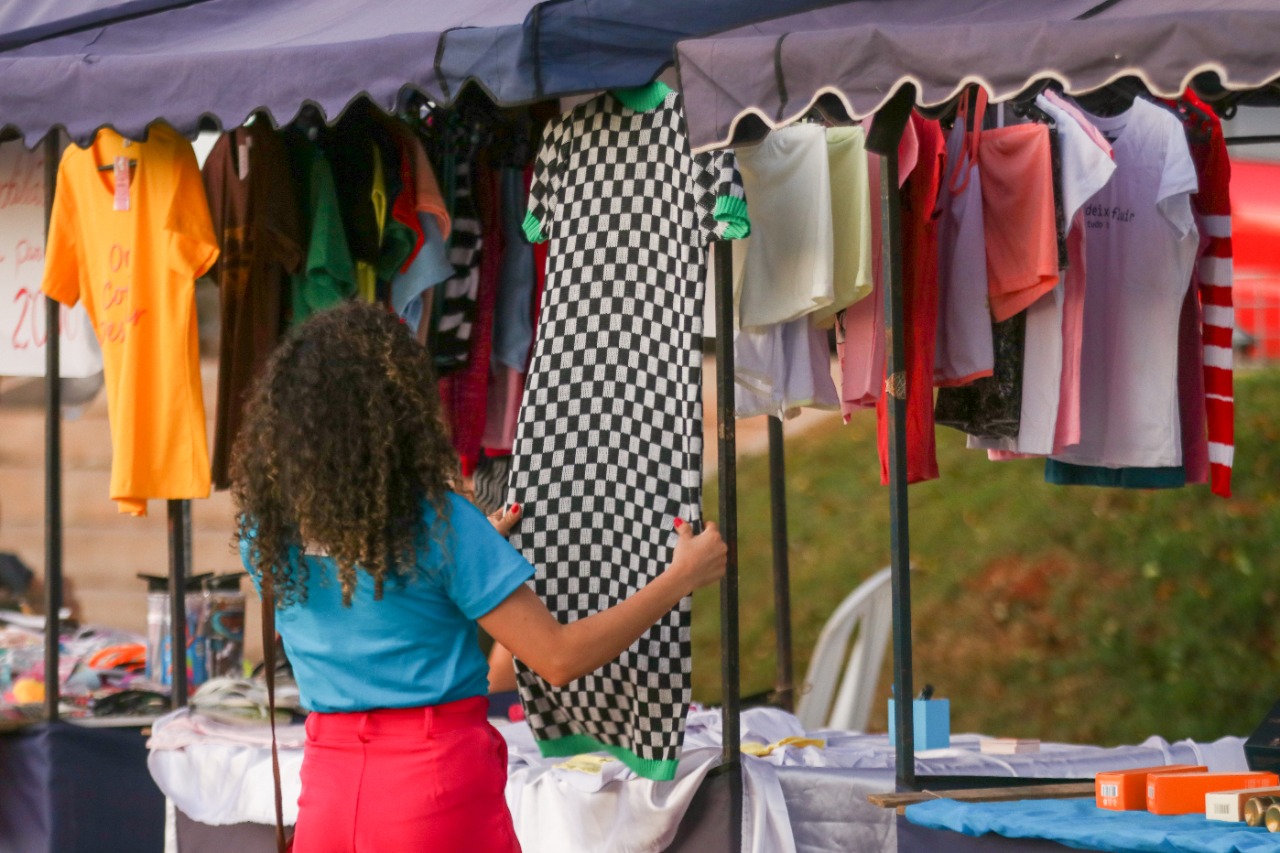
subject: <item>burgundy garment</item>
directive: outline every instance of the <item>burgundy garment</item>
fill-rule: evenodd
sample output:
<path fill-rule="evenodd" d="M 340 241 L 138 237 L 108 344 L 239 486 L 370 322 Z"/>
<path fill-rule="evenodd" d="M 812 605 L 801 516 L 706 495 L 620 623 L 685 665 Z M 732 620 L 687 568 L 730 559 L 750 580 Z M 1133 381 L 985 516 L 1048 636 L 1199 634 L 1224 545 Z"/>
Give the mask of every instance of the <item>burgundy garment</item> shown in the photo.
<path fill-rule="evenodd" d="M 1209 483 L 1209 449 L 1206 428 L 1207 419 L 1204 374 L 1204 359 L 1202 325 L 1202 312 L 1196 287 L 1192 285 L 1185 298 L 1179 328 L 1178 361 L 1178 385 L 1183 464 L 1187 483 Z"/>
<path fill-rule="evenodd" d="M 478 272 L 479 279 L 475 314 L 468 359 L 463 367 L 439 381 L 439 389 L 454 447 L 458 453 L 463 476 L 471 476 L 480 458 L 488 408 L 493 326 L 498 287 L 498 281 L 505 238 L 501 226 L 499 171 L 492 168 L 482 159 L 477 164 L 474 187 L 484 241 Z"/>
<path fill-rule="evenodd" d="M 491 457 L 511 455 L 518 421 L 518 415 L 525 384 L 525 374 L 516 371 L 507 365 L 495 362 L 492 367 L 491 380 L 489 385 L 487 418 L 482 443 L 486 455 Z"/>
<path fill-rule="evenodd" d="M 219 285 L 221 329 L 217 391 L 217 407 L 212 459 L 212 484 L 219 490 L 230 488 L 230 455 L 240 428 L 245 398 L 275 348 L 284 330 L 289 278 L 302 264 L 305 244 L 292 187 L 288 155 L 280 135 L 264 120 L 222 135 L 213 147 L 203 169 L 203 178 L 221 253 L 210 273 Z"/>
<path fill-rule="evenodd" d="M 937 256 L 937 222 L 933 215 L 945 166 L 945 140 L 937 121 L 928 121 L 913 111 L 911 119 L 918 141 L 918 160 L 902 190 L 902 271 L 904 308 L 907 465 L 907 483 L 914 483 L 938 478 L 933 412 L 933 383 L 939 298 Z M 887 393 L 877 401 L 878 438 L 882 483 L 889 483 L 889 441 Z"/>

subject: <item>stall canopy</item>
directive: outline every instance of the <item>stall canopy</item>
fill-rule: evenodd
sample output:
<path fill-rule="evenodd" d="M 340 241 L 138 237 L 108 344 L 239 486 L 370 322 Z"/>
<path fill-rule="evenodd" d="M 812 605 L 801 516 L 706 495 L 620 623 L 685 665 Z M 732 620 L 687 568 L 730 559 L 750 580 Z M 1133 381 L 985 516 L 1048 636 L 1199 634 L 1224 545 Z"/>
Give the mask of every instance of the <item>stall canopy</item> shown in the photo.
<path fill-rule="evenodd" d="M 1280 31 L 1280 5 L 1273 0 L 1045 0 L 856 0 L 681 42 L 676 50 L 691 139 L 696 151 L 749 140 L 800 117 L 816 106 L 841 118 L 862 118 L 873 113 L 904 85 L 914 85 L 917 104 L 927 107 L 946 103 L 969 83 L 981 83 L 997 101 L 1015 96 L 1037 80 L 1052 77 L 1072 93 L 1085 93 L 1124 76 L 1139 76 L 1157 95 L 1178 96 L 1195 75 L 1212 71 L 1225 89 L 1255 89 L 1280 77 L 1280 51 L 1276 51 L 1276 33 Z"/>
<path fill-rule="evenodd" d="M 140 135 L 151 121 L 163 117 L 184 134 L 193 134 L 207 115 L 220 126 L 237 126 L 259 108 L 286 123 L 309 101 L 331 119 L 361 93 L 390 109 L 406 85 L 439 102 L 449 102 L 472 79 L 505 105 L 551 96 L 647 82 L 672 60 L 675 41 L 766 17 L 816 7 L 821 0 L 551 0 L 474 0 L 462 4 L 412 0 L 205 0 L 182 2 L 154 0 L 98 4 L 77 0 L 62 10 L 43 2 L 31 13 L 6 12 L 0 16 L 0 120 L 32 146 L 53 127 L 63 126 L 76 141 L 87 141 L 99 127 L 110 125 L 129 137 Z"/>
<path fill-rule="evenodd" d="M 24 0 L 20 3 L 10 3 L 0 9 L 0 50 L 7 50 L 40 40 L 155 12 L 206 1 L 202 0 L 118 0 L 114 2 L 99 0 Z"/>

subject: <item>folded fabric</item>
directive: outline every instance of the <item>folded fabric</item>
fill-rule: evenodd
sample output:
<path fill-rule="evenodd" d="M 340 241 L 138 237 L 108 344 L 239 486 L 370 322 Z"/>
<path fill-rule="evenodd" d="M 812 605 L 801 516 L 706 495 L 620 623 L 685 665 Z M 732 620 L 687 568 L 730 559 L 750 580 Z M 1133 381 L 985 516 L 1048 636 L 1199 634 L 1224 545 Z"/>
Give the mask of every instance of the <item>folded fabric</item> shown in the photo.
<path fill-rule="evenodd" d="M 944 799 L 908 806 L 904 813 L 909 822 L 927 828 L 953 831 L 973 836 L 991 833 L 1010 838 L 1035 838 L 1053 841 L 1072 847 L 1119 853 L 1252 853 L 1256 851 L 1280 851 L 1280 838 L 1267 832 L 1265 827 L 1250 828 L 1238 823 L 1210 822 L 1202 815 L 1160 816 L 1141 811 L 1119 812 L 1100 809 L 1090 799 L 1003 802 L 999 803 L 965 803 Z"/>

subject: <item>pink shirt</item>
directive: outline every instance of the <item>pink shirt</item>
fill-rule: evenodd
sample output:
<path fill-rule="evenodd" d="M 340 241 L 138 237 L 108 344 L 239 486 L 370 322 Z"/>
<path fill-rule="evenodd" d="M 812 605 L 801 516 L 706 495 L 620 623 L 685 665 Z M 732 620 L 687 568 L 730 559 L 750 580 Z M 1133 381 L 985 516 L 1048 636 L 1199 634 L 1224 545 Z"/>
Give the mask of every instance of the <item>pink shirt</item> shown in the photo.
<path fill-rule="evenodd" d="M 841 409 L 846 423 L 855 410 L 875 407 L 883 388 L 885 364 L 880 204 L 874 202 L 871 206 L 872 215 L 873 290 L 870 295 L 849 307 L 844 313 L 842 323 L 838 325 L 838 350 L 841 374 Z M 899 186 L 903 186 L 917 163 L 919 142 L 912 123 L 908 121 L 899 145 Z M 869 180 L 874 199 L 879 197 L 881 157 L 869 156 Z"/>

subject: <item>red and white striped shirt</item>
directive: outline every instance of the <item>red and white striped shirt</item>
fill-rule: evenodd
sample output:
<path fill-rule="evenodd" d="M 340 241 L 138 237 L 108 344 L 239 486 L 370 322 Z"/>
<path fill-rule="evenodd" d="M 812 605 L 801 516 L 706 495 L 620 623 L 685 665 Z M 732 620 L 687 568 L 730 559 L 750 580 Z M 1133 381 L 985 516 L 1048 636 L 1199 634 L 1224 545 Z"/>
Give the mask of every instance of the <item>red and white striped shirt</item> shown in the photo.
<path fill-rule="evenodd" d="M 1234 322 L 1232 287 L 1233 258 L 1231 237 L 1230 166 L 1228 152 L 1220 122 L 1209 107 L 1189 91 L 1183 98 L 1206 116 L 1194 129 L 1199 131 L 1198 137 L 1191 140 L 1191 153 L 1199 176 L 1199 191 L 1191 197 L 1202 238 L 1193 280 L 1198 291 L 1203 311 L 1203 343 L 1205 404 L 1207 420 L 1210 482 L 1212 492 L 1223 497 L 1231 495 L 1231 476 L 1234 452 L 1233 338 Z"/>

